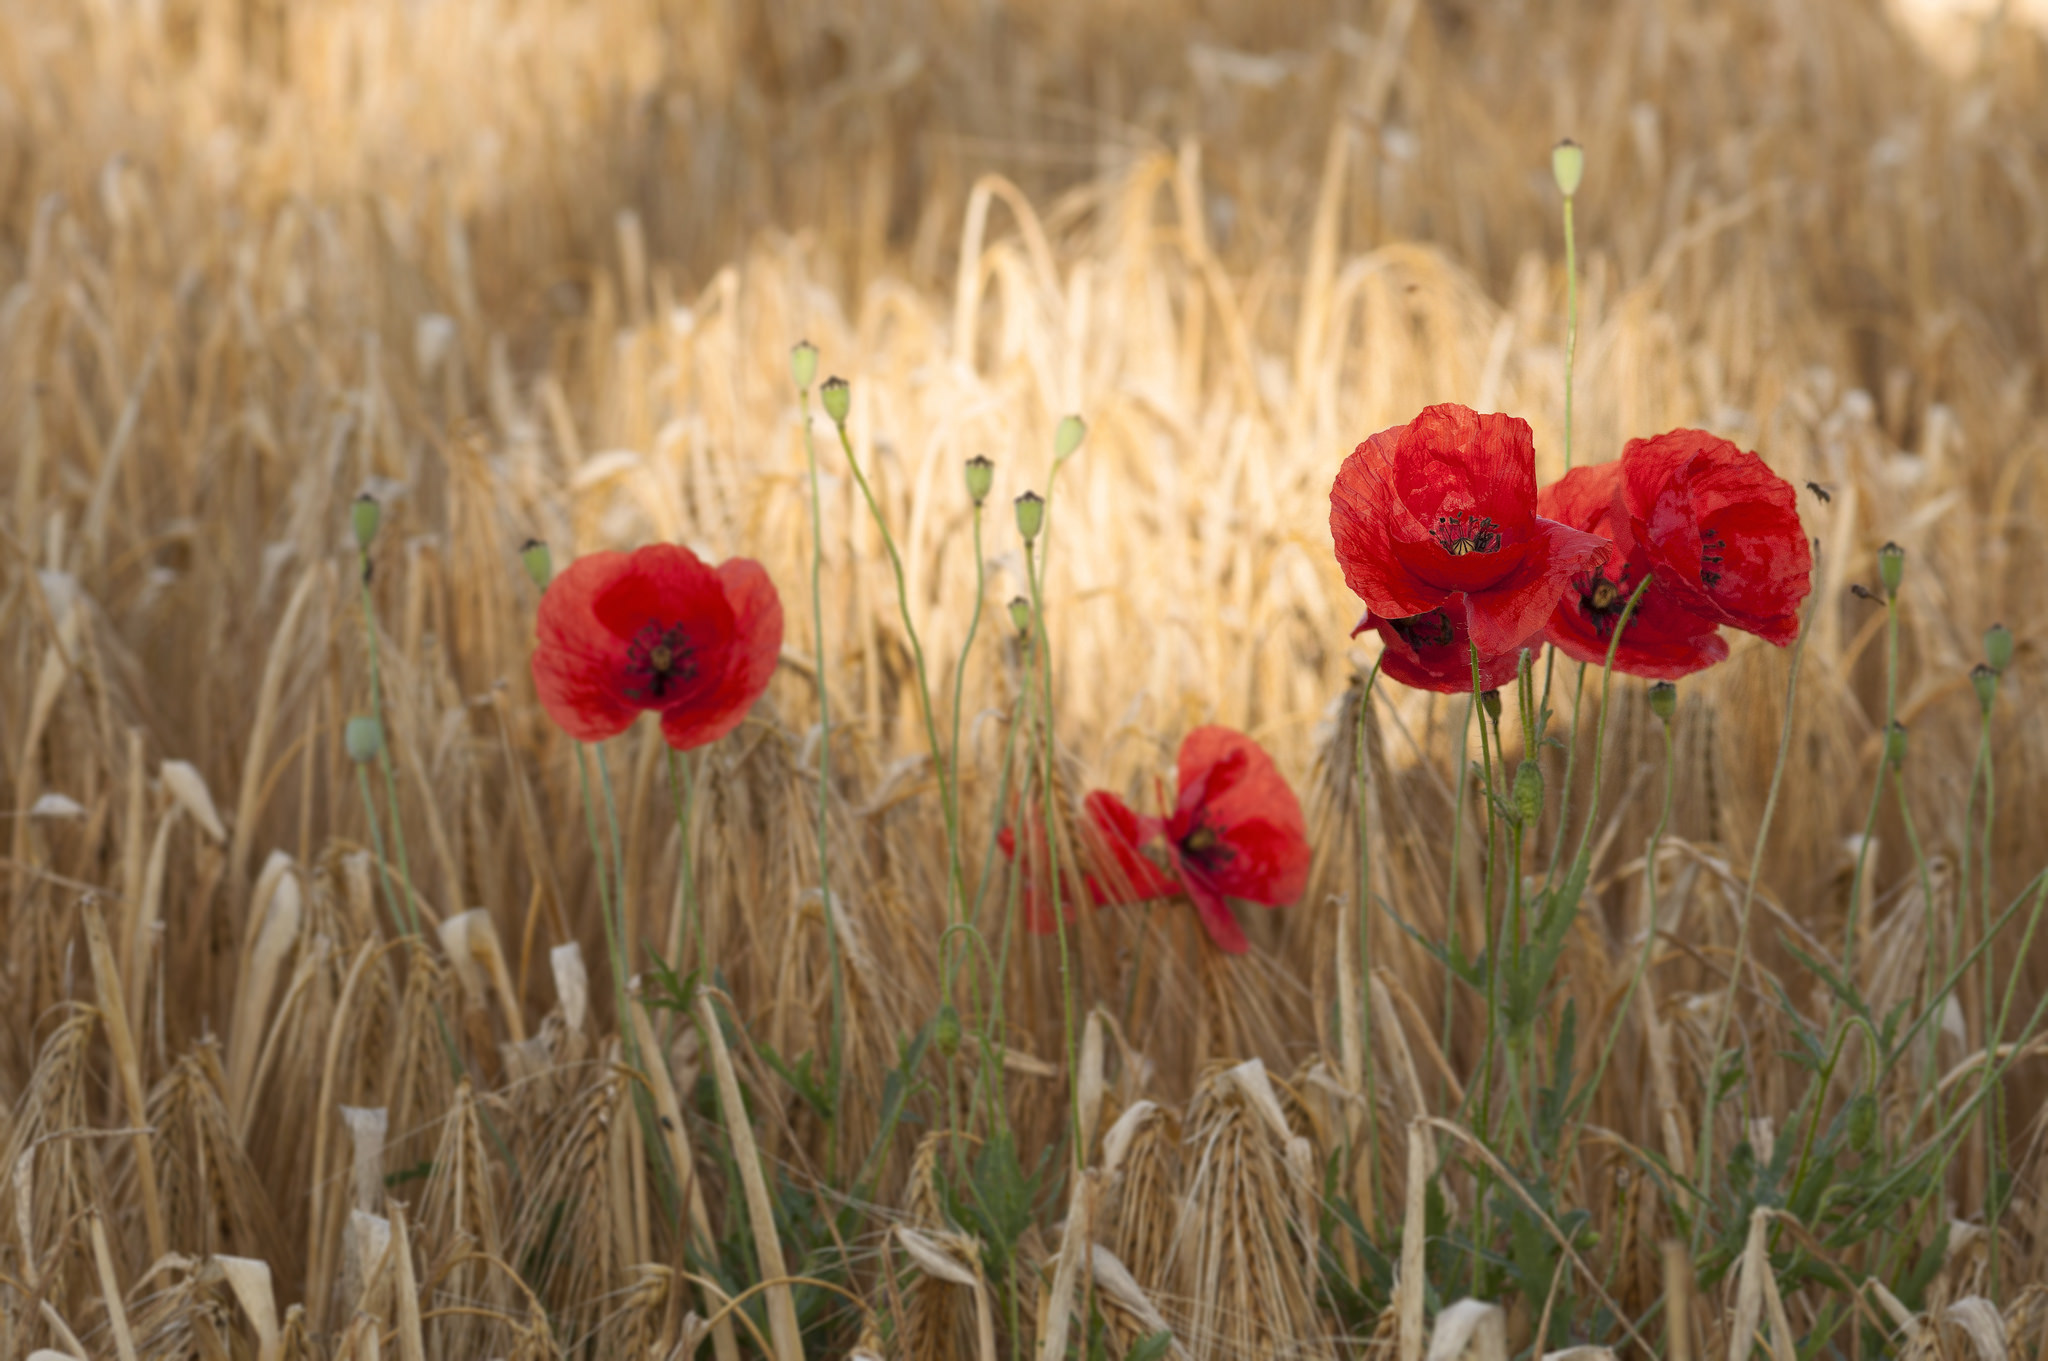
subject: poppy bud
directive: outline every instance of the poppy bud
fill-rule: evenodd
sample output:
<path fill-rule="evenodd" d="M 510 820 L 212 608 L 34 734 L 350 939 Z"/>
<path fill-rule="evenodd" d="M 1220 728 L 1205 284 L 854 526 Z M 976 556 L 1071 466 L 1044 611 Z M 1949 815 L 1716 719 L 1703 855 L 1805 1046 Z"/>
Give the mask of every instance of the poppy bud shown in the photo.
<path fill-rule="evenodd" d="M 1888 728 L 1885 741 L 1885 758 L 1888 764 L 1895 769 L 1902 767 L 1907 751 L 1907 730 L 1904 724 L 1895 721 Z"/>
<path fill-rule="evenodd" d="M 964 474 L 966 486 L 973 503 L 978 506 L 984 502 L 991 491 L 994 466 L 991 460 L 983 456 L 977 456 L 966 461 Z"/>
<path fill-rule="evenodd" d="M 1584 151 L 1576 142 L 1568 138 L 1559 142 L 1554 146 L 1551 156 L 1553 175 L 1561 194 L 1567 198 L 1574 196 L 1581 181 L 1584 164 Z"/>
<path fill-rule="evenodd" d="M 1013 598 L 1008 607 L 1010 618 L 1020 634 L 1028 632 L 1031 624 L 1031 606 L 1029 600 L 1022 596 Z"/>
<path fill-rule="evenodd" d="M 366 492 L 357 497 L 352 505 L 351 514 L 353 533 L 360 549 L 367 552 L 378 531 L 381 521 L 381 507 L 374 497 Z"/>
<path fill-rule="evenodd" d="M 1043 527 L 1045 508 L 1044 499 L 1034 492 L 1027 491 L 1015 499 L 1016 522 L 1020 533 L 1027 543 L 1035 539 Z"/>
<path fill-rule="evenodd" d="M 2010 667 L 2014 646 L 2013 634 L 2003 623 L 1994 623 L 1984 634 L 1984 647 L 1987 662 L 1992 669 L 2002 673 Z"/>
<path fill-rule="evenodd" d="M 1896 598 L 1902 580 L 1905 552 L 1896 542 L 1887 542 L 1879 551 L 1878 557 L 1881 583 L 1888 598 Z"/>
<path fill-rule="evenodd" d="M 951 1003 L 944 1003 L 940 1008 L 934 1021 L 933 1042 L 944 1057 L 951 1058 L 958 1050 L 963 1035 L 959 1015 Z"/>
<path fill-rule="evenodd" d="M 1979 700 L 1982 711 L 1988 716 L 1994 704 L 2000 673 L 1990 665 L 1980 664 L 1971 671 L 1971 681 Z"/>
<path fill-rule="evenodd" d="M 1086 425 L 1078 415 L 1070 414 L 1061 419 L 1055 430 L 1054 446 L 1056 459 L 1063 459 L 1071 455 L 1085 439 Z"/>
<path fill-rule="evenodd" d="M 552 579 L 552 564 L 550 550 L 545 543 L 537 539 L 530 539 L 521 547 L 521 561 L 527 573 L 539 590 L 546 591 Z"/>
<path fill-rule="evenodd" d="M 345 725 L 344 742 L 347 753 L 352 760 L 358 763 L 366 763 L 376 759 L 383 747 L 383 733 L 381 723 L 373 716 L 356 716 L 350 718 Z"/>
<path fill-rule="evenodd" d="M 1479 697 L 1481 705 L 1488 717 L 1497 722 L 1502 709 L 1502 704 L 1498 689 L 1489 689 L 1482 692 Z"/>
<path fill-rule="evenodd" d="M 1675 715 L 1676 701 L 1676 687 L 1672 682 L 1660 681 L 1651 686 L 1649 692 L 1649 702 L 1653 713 L 1663 722 L 1670 723 Z"/>
<path fill-rule="evenodd" d="M 1543 803 L 1544 781 L 1540 768 L 1534 760 L 1524 760 L 1518 765 L 1514 785 L 1514 797 L 1523 826 L 1533 825 L 1540 815 Z"/>
<path fill-rule="evenodd" d="M 850 403 L 850 385 L 842 378 L 836 376 L 827 379 L 820 389 L 821 402 L 827 414 L 835 424 L 843 426 L 847 419 Z"/>
<path fill-rule="evenodd" d="M 805 339 L 791 349 L 791 372 L 794 383 L 801 390 L 808 390 L 815 378 L 819 351 Z"/>

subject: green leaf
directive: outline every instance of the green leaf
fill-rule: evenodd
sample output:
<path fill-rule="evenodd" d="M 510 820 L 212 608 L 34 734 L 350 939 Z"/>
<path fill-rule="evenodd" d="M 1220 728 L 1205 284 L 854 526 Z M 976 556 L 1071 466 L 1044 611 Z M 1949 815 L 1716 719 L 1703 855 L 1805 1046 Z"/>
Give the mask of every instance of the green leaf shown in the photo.
<path fill-rule="evenodd" d="M 1170 1331 L 1156 1331 L 1137 1340 L 1126 1355 L 1126 1361 L 1159 1361 L 1170 1353 L 1174 1339 Z"/>

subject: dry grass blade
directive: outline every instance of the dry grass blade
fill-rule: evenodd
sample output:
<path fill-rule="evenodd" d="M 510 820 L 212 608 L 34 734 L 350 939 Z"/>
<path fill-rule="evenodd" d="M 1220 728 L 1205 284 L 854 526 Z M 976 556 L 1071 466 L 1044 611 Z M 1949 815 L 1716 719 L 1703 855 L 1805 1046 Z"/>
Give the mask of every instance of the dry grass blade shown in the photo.
<path fill-rule="evenodd" d="M 1438 1315 L 1424 1361 L 1507 1361 L 1506 1316 L 1497 1305 L 1472 1299 L 1461 1299 L 1445 1307 Z"/>

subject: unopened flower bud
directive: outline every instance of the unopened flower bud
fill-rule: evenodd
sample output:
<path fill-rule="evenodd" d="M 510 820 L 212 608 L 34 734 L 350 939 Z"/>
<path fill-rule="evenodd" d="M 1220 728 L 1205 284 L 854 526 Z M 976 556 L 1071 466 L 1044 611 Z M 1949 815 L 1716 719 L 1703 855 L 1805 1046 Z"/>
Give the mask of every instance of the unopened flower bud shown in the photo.
<path fill-rule="evenodd" d="M 1904 724 L 1894 721 L 1887 730 L 1885 744 L 1885 758 L 1888 764 L 1895 769 L 1902 767 L 1907 753 L 1907 730 Z"/>
<path fill-rule="evenodd" d="M 1535 760 L 1524 760 L 1519 764 L 1514 781 L 1514 796 L 1517 809 L 1524 826 L 1533 826 L 1539 817 L 1543 806 L 1544 782 L 1540 767 Z"/>
<path fill-rule="evenodd" d="M 521 561 L 527 573 L 539 590 L 545 591 L 551 582 L 552 574 L 552 564 L 551 553 L 546 543 L 536 539 L 529 539 L 521 548 Z"/>
<path fill-rule="evenodd" d="M 966 461 L 964 474 L 966 486 L 973 504 L 979 506 L 986 500 L 992 488 L 994 466 L 991 460 L 983 456 L 977 456 Z"/>
<path fill-rule="evenodd" d="M 1879 551 L 1878 558 L 1881 583 L 1888 598 L 1896 598 L 1902 582 L 1905 552 L 1896 542 L 1887 542 Z"/>
<path fill-rule="evenodd" d="M 1671 722 L 1675 714 L 1676 706 L 1676 685 L 1667 681 L 1660 681 L 1651 686 L 1649 692 L 1649 701 L 1653 714 L 1667 724 Z"/>
<path fill-rule="evenodd" d="M 1876 1133 L 1879 1113 L 1876 1100 L 1869 1092 L 1860 1094 L 1851 1101 L 1847 1110 L 1849 1139 L 1853 1149 L 1860 1153 L 1868 1153 L 1872 1149 Z"/>
<path fill-rule="evenodd" d="M 1498 689 L 1490 689 L 1482 692 L 1479 697 L 1481 705 L 1488 718 L 1497 722 L 1502 709 L 1502 703 Z"/>
<path fill-rule="evenodd" d="M 1056 428 L 1054 442 L 1055 458 L 1063 459 L 1071 455 L 1082 443 L 1086 433 L 1086 424 L 1078 415 L 1070 414 L 1061 419 Z"/>
<path fill-rule="evenodd" d="M 807 390 L 814 382 L 817 366 L 818 350 L 805 339 L 791 349 L 791 372 L 794 383 L 801 390 Z"/>
<path fill-rule="evenodd" d="M 1554 146 L 1551 156 L 1553 175 L 1561 194 L 1568 198 L 1574 195 L 1581 182 L 1584 165 L 1584 151 L 1576 142 L 1568 138 L 1559 142 Z"/>
<path fill-rule="evenodd" d="M 2000 674 L 1997 669 L 1985 664 L 1978 664 L 1970 674 L 1971 681 L 1979 700 L 1981 710 L 1988 715 L 1994 705 Z"/>
<path fill-rule="evenodd" d="M 821 402 L 825 411 L 835 424 L 843 426 L 847 419 L 850 405 L 850 386 L 846 380 L 836 376 L 827 379 L 820 389 Z"/>
<path fill-rule="evenodd" d="M 943 1057 L 951 1058 L 958 1051 L 962 1036 L 962 1027 L 958 1013 L 951 1003 L 944 1003 L 940 1008 L 934 1021 L 933 1042 Z"/>
<path fill-rule="evenodd" d="M 1028 544 L 1035 539 L 1043 527 L 1045 508 L 1044 499 L 1034 492 L 1027 491 L 1014 500 L 1018 531 Z"/>
<path fill-rule="evenodd" d="M 373 716 L 356 716 L 350 718 L 345 725 L 344 742 L 347 753 L 352 760 L 358 763 L 367 763 L 377 758 L 383 747 L 383 733 L 381 723 Z"/>
<path fill-rule="evenodd" d="M 2002 673 L 2010 667 L 2013 655 L 2014 641 L 2011 631 L 2001 623 L 1995 623 L 1985 632 L 1983 641 L 1987 664 L 1994 670 Z"/>
<path fill-rule="evenodd" d="M 1030 631 L 1032 614 L 1030 601 L 1026 597 L 1018 596 L 1009 601 L 1008 611 L 1013 624 L 1021 634 Z"/>
<path fill-rule="evenodd" d="M 360 549 L 367 552 L 376 536 L 381 523 L 381 507 L 374 497 L 366 492 L 359 495 L 352 504 L 351 517 L 354 536 Z"/>

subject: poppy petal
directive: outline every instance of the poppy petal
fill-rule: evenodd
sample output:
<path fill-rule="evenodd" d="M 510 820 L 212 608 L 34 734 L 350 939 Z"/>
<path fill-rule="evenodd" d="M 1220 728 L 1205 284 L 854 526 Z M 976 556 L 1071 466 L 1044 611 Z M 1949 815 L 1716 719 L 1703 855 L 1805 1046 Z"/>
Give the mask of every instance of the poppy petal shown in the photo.
<path fill-rule="evenodd" d="M 1463 597 L 1457 597 L 1447 606 L 1422 616 L 1391 620 L 1369 612 L 1359 628 L 1372 627 L 1385 644 L 1380 664 L 1383 674 L 1406 686 L 1443 693 L 1470 694 L 1473 688 L 1473 663 L 1465 620 Z M 1481 690 L 1497 689 L 1516 678 L 1521 648 L 1538 646 L 1543 638 L 1539 633 L 1524 640 L 1513 649 L 1497 654 L 1482 654 L 1478 660 L 1478 685 Z"/>
<path fill-rule="evenodd" d="M 1472 642 L 1483 655 L 1510 655 L 1547 622 L 1571 577 L 1597 568 L 1612 551 L 1607 540 L 1552 520 L 1536 518 L 1527 551 L 1513 574 L 1490 588 L 1467 594 L 1467 627 Z"/>
<path fill-rule="evenodd" d="M 763 567 L 754 560 L 735 558 L 723 563 L 714 573 L 732 620 L 721 677 L 708 692 L 663 710 L 663 738 L 676 750 L 686 750 L 718 740 L 736 728 L 764 692 L 774 673 L 782 643 L 784 623 L 780 597 Z"/>
<path fill-rule="evenodd" d="M 1396 618 L 1423 613 L 1441 603 L 1447 592 L 1419 581 L 1407 566 L 1402 550 L 1412 545 L 1432 544 L 1426 527 L 1407 508 L 1396 485 L 1395 457 L 1403 427 L 1393 427 L 1363 440 L 1341 466 L 1332 485 L 1330 523 L 1337 558 L 1349 588 L 1375 610 Z"/>
<path fill-rule="evenodd" d="M 621 695 L 614 679 L 621 652 L 618 637 L 598 621 L 592 603 L 632 573 L 632 559 L 625 553 L 606 551 L 580 557 L 553 579 L 541 599 L 536 624 L 537 641 L 530 667 L 538 696 L 549 717 L 571 737 L 584 742 L 602 741 L 629 727 L 640 710 Z"/>
<path fill-rule="evenodd" d="M 1226 954 L 1243 954 L 1250 948 L 1248 940 L 1223 896 L 1194 876 L 1185 878 L 1188 895 L 1195 906 L 1202 925 L 1214 944 Z"/>
<path fill-rule="evenodd" d="M 1094 861 L 1096 872 L 1087 879 L 1096 906 L 1139 902 L 1172 896 L 1179 891 L 1178 883 L 1141 852 L 1140 846 L 1146 838 L 1144 820 L 1119 797 L 1105 790 L 1089 792 L 1084 802 L 1085 816 L 1081 829 L 1086 851 Z"/>

